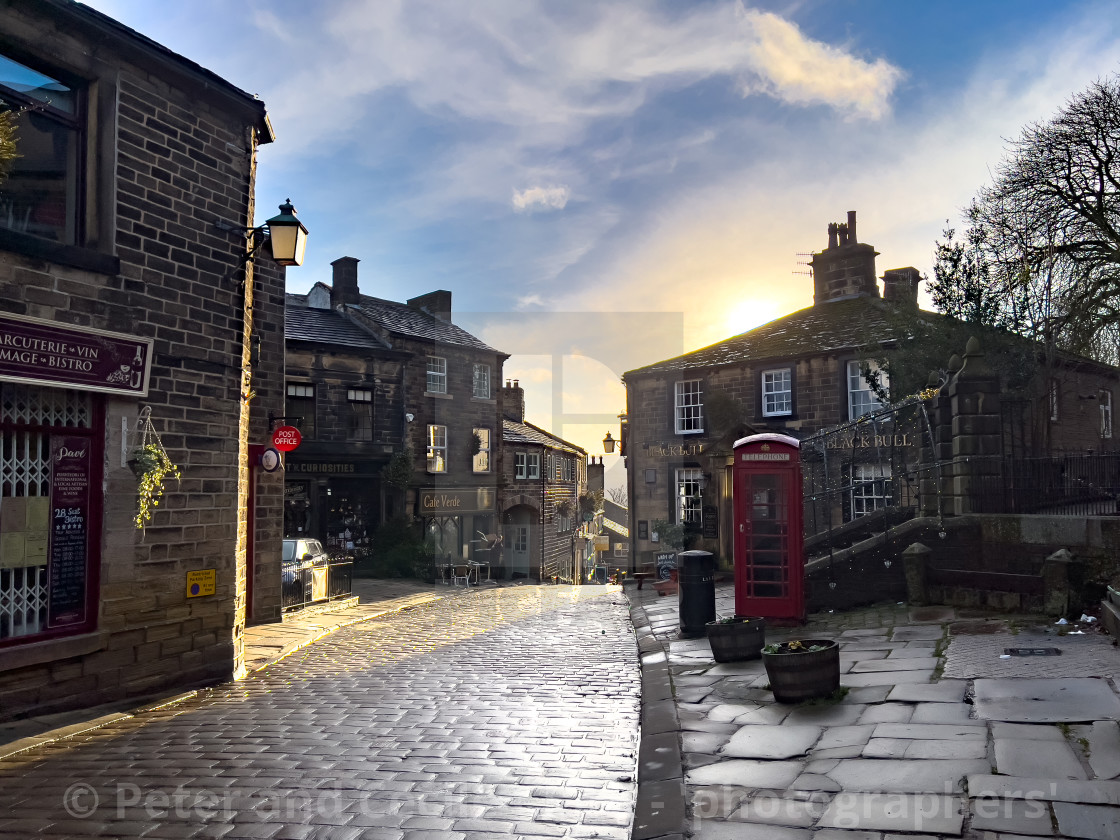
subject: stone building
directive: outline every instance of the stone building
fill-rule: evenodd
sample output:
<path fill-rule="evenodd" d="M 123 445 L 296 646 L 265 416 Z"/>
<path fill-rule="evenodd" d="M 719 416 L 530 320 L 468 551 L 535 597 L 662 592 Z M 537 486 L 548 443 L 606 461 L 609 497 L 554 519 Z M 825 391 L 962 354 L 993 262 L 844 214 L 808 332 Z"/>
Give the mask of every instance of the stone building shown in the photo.
<path fill-rule="evenodd" d="M 279 615 L 281 478 L 251 469 L 249 450 L 267 442 L 267 414 L 281 412 L 283 272 L 266 258 L 248 262 L 245 230 L 253 225 L 256 148 L 274 140 L 262 102 L 213 74 L 82 4 L 60 0 L 5 5 L 0 20 L 0 99 L 15 116 L 17 153 L 0 187 L 0 719 L 45 712 L 228 678 L 242 671 L 242 632 L 246 622 Z M 141 416 L 148 416 L 171 460 L 181 469 L 142 530 L 136 527 L 138 480 L 127 464 L 142 438 Z"/>
<path fill-rule="evenodd" d="M 731 544 L 731 486 L 726 474 L 732 444 L 738 437 L 755 432 L 777 432 L 801 439 L 877 411 L 883 405 L 864 374 L 877 367 L 874 357 L 906 340 L 898 314 L 918 311 L 919 273 L 911 267 L 889 270 L 877 282 L 874 247 L 857 240 L 856 214 L 850 211 L 847 222 L 828 225 L 828 247 L 813 255 L 814 305 L 700 350 L 626 372 L 627 408 L 621 439 L 626 463 L 634 569 L 649 569 L 667 548 L 657 527 L 668 533 L 680 525 L 691 540 L 720 553 L 728 564 Z M 1039 382 L 1025 409 L 1045 425 L 1045 435 L 1033 434 L 1032 445 L 1044 437 L 1050 449 L 1115 450 L 1111 416 L 1114 395 L 1120 382 L 1116 369 L 1086 360 L 1063 356 L 1048 384 Z M 846 480 L 852 488 L 836 513 L 846 522 L 884 506 L 884 488 L 892 478 L 882 464 L 849 451 Z M 848 449 L 863 446 L 864 436 L 848 435 Z M 930 359 L 929 370 L 945 365 L 945 359 Z M 1007 414 L 1004 429 L 1015 427 L 1013 415 Z M 945 317 L 921 311 L 930 322 Z M 917 446 L 921 442 L 905 438 L 905 446 Z M 878 371 L 887 387 L 886 371 Z"/>
<path fill-rule="evenodd" d="M 507 354 L 498 352 L 452 322 L 451 292 L 438 291 L 400 303 L 360 293 L 357 258 L 343 257 L 333 262 L 332 285 L 317 283 L 306 296 L 289 295 L 287 398 L 285 412 L 302 431 L 305 442 L 286 457 L 286 530 L 293 536 L 301 526 L 325 540 L 327 548 L 359 547 L 380 524 L 396 516 L 415 517 L 421 521 L 428 545 L 436 558 L 473 560 L 484 547 L 478 535 L 498 533 L 498 481 L 501 471 L 502 392 L 498 385 Z M 386 483 L 382 471 L 396 453 L 412 453 L 412 477 L 403 491 Z"/>
<path fill-rule="evenodd" d="M 500 503 L 503 541 L 503 563 L 510 576 L 566 583 L 580 583 L 587 554 L 586 535 L 581 523 L 579 499 L 587 490 L 587 454 L 585 450 L 525 421 L 525 395 L 517 380 L 507 381 L 502 391 L 504 417 L 502 436 L 503 461 Z"/>

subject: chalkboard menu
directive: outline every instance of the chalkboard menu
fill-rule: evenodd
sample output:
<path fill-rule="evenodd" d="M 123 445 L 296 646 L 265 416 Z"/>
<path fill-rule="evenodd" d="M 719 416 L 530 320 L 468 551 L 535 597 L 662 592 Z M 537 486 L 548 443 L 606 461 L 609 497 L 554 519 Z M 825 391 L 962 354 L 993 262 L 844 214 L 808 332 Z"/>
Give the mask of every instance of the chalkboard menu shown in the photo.
<path fill-rule="evenodd" d="M 86 619 L 87 552 L 90 512 L 92 442 L 89 438 L 72 436 L 51 436 L 50 524 L 48 624 L 51 628 L 81 623 Z"/>
<path fill-rule="evenodd" d="M 676 558 L 677 556 L 675 552 L 666 552 L 664 553 L 657 553 L 655 558 L 659 580 L 670 580 L 672 571 L 676 569 Z"/>
<path fill-rule="evenodd" d="M 719 539 L 718 511 L 718 507 L 714 505 L 704 505 L 702 509 L 702 535 L 704 539 Z"/>

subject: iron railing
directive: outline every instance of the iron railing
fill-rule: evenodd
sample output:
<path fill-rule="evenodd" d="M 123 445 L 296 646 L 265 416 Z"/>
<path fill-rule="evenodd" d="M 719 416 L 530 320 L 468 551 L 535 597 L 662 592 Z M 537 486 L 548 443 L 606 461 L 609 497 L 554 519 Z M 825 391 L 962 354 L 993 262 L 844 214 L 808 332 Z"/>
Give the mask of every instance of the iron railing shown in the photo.
<path fill-rule="evenodd" d="M 1031 458 L 969 458 L 972 468 L 973 510 L 982 513 L 1013 513 L 1079 516 L 1120 514 L 1120 453 L 1065 455 Z"/>
<path fill-rule="evenodd" d="M 315 604 L 324 603 L 348 597 L 352 595 L 353 558 L 348 556 L 331 557 L 326 565 L 297 560 L 284 562 L 282 572 L 281 607 L 284 612 L 294 611 Z"/>

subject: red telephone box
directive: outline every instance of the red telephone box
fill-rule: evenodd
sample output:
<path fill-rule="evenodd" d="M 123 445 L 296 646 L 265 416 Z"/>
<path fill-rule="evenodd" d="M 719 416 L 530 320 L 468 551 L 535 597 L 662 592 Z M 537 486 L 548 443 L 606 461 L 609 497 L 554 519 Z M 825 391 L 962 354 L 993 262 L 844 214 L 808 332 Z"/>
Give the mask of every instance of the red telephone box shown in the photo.
<path fill-rule="evenodd" d="M 735 443 L 733 475 L 735 594 L 735 614 L 798 621 L 805 619 L 802 513 L 802 486 L 798 440 L 782 434 L 764 433 L 743 438 Z"/>

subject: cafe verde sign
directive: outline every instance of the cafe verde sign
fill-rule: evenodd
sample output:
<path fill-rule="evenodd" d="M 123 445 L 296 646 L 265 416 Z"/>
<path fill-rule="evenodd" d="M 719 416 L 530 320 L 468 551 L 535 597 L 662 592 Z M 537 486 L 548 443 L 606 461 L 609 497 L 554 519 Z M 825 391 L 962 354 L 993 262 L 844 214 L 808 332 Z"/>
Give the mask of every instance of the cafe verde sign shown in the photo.
<path fill-rule="evenodd" d="M 34 384 L 47 384 L 97 392 L 146 396 L 151 367 L 152 340 L 90 328 L 80 328 L 35 318 L 3 314 L 0 318 L 0 380 Z"/>
<path fill-rule="evenodd" d="M 419 496 L 420 506 L 422 515 L 450 514 L 493 511 L 495 507 L 495 494 L 493 488 L 470 488 L 468 489 L 455 489 L 421 490 Z"/>

